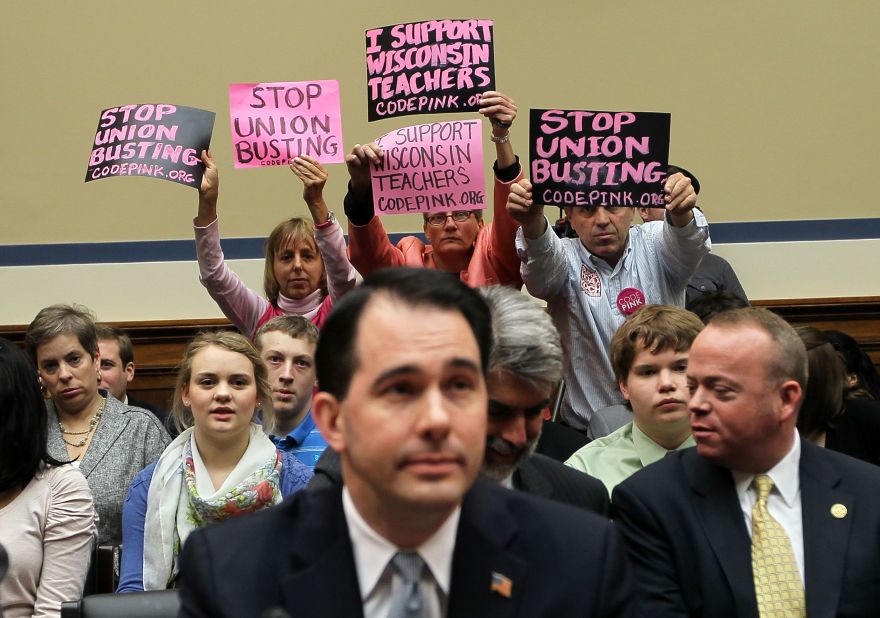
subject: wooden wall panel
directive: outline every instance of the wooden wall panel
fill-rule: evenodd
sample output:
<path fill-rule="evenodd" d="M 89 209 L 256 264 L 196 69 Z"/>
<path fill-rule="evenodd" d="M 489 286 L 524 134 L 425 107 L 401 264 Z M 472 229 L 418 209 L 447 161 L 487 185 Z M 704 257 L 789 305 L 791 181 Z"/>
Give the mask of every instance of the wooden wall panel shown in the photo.
<path fill-rule="evenodd" d="M 131 394 L 166 409 L 170 407 L 178 364 L 187 343 L 200 331 L 232 328 L 228 321 L 220 319 L 205 320 L 157 321 L 145 322 L 118 322 L 113 325 L 126 330 L 131 337 L 135 348 L 136 376 L 130 388 Z M 796 299 L 757 301 L 755 305 L 765 307 L 777 313 L 794 325 L 811 325 L 823 329 L 841 330 L 853 336 L 871 357 L 875 365 L 880 369 L 880 297 L 852 297 L 848 298 Z M 0 326 L 0 336 L 19 343 L 23 342 L 26 325 Z"/>

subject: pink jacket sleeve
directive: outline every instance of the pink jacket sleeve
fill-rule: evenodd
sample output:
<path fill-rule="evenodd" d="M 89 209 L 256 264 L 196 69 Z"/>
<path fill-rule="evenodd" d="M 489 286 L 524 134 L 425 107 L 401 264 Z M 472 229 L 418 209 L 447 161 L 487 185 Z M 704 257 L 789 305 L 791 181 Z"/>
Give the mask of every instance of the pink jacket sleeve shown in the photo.
<path fill-rule="evenodd" d="M 200 280 L 226 317 L 243 332 L 248 336 L 252 337 L 260 318 L 269 306 L 269 302 L 246 286 L 238 276 L 226 266 L 220 243 L 218 218 L 212 223 L 204 227 L 194 226 Z"/>
<path fill-rule="evenodd" d="M 316 241 L 323 260 L 326 273 L 329 297 L 334 302 L 356 286 L 356 272 L 348 257 L 344 236 L 341 225 L 334 219 L 331 224 L 321 227 L 316 227 Z"/>

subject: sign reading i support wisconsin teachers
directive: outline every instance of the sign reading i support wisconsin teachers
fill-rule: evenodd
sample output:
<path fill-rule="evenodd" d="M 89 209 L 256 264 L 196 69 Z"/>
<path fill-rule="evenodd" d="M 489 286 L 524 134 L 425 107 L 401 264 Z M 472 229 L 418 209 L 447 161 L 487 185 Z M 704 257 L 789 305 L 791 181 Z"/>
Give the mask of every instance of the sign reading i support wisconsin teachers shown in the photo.
<path fill-rule="evenodd" d="M 610 206 L 659 207 L 665 206 L 663 186 L 667 175 L 670 123 L 670 114 L 651 112 L 622 112 L 531 109 L 530 114 L 530 161 L 533 199 L 538 203 L 559 206 Z"/>
<path fill-rule="evenodd" d="M 90 157 L 85 182 L 108 177 L 132 175 L 147 176 L 180 183 L 196 188 L 200 186 L 204 168 L 200 158 L 202 150 L 208 150 L 216 113 L 195 108 L 169 104 L 132 104 L 102 110 Z"/>
<path fill-rule="evenodd" d="M 403 214 L 419 212 L 484 209 L 486 205 L 481 126 L 480 120 L 468 120 L 416 125 L 395 130 L 374 141 L 383 148 L 384 156 L 380 163 L 371 167 L 373 198 L 375 215 Z"/>
<path fill-rule="evenodd" d="M 475 111 L 478 107 L 479 97 L 482 92 L 495 89 L 493 31 L 493 21 L 481 19 L 444 19 L 387 26 L 366 31 L 366 53 L 369 121 L 390 117 L 429 113 Z"/>
<path fill-rule="evenodd" d="M 340 163 L 344 161 L 339 86 L 338 81 L 326 81 L 231 84 L 229 89 L 231 129 L 235 168 L 287 165 L 292 158 L 301 155 L 310 156 L 322 163 Z"/>

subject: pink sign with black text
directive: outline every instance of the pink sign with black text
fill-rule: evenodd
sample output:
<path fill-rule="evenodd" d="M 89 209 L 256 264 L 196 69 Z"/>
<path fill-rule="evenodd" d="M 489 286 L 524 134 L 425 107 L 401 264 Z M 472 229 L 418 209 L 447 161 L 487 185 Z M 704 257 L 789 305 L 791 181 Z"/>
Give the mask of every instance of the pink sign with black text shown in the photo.
<path fill-rule="evenodd" d="M 322 81 L 231 84 L 229 89 L 231 130 L 235 168 L 287 165 L 291 159 L 299 155 L 311 156 L 322 163 L 340 163 L 344 161 L 339 85 L 338 80 Z"/>
<path fill-rule="evenodd" d="M 384 156 L 381 163 L 371 168 L 375 215 L 402 214 L 420 212 L 485 209 L 486 199 L 482 137 L 480 120 L 430 123 L 401 128 L 380 137 L 375 142 L 383 148 Z"/>

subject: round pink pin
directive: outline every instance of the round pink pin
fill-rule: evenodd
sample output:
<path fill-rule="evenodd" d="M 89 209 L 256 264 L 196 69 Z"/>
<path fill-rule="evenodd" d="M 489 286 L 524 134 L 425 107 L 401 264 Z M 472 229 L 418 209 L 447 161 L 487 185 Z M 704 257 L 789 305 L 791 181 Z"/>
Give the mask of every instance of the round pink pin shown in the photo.
<path fill-rule="evenodd" d="M 625 315 L 630 315 L 646 304 L 646 300 L 642 291 L 636 288 L 626 288 L 621 291 L 616 300 L 619 310 Z"/>

